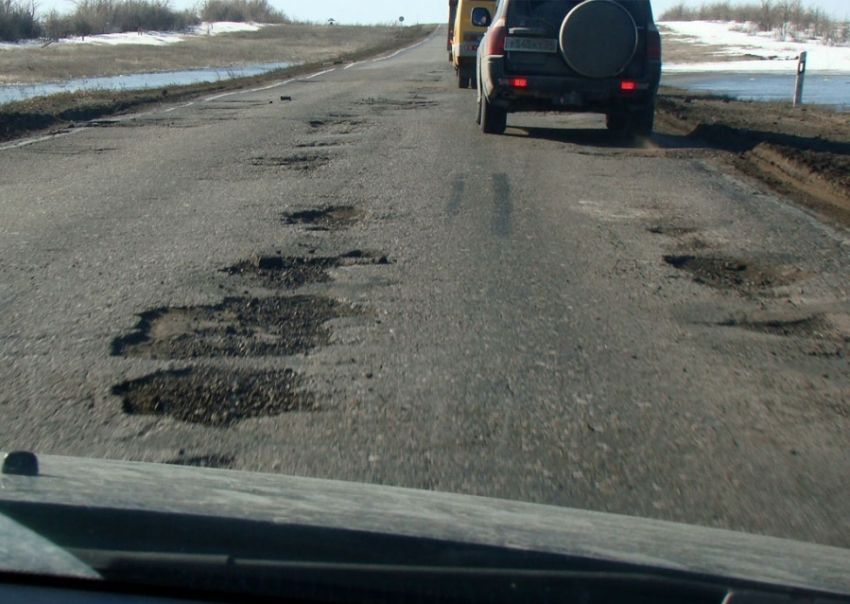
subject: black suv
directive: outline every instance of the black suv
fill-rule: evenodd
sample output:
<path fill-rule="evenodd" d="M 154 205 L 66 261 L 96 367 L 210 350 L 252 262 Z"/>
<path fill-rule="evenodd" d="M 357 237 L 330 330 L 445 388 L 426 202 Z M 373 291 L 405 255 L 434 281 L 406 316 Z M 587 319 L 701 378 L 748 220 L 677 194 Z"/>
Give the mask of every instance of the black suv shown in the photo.
<path fill-rule="evenodd" d="M 656 96 L 661 74 L 661 39 L 653 19 L 650 0 L 499 0 L 493 20 L 479 47 L 477 59 L 478 121 L 484 133 L 504 133 L 508 112 L 541 111 L 591 112 L 606 114 L 607 127 L 612 131 L 649 136 L 653 128 Z"/>

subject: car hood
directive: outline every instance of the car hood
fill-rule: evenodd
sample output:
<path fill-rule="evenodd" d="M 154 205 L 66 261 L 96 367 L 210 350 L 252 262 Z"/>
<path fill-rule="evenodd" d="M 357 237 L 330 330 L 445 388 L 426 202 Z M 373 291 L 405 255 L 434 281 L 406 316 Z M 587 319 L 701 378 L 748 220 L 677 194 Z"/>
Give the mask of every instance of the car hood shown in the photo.
<path fill-rule="evenodd" d="M 40 474 L 36 477 L 0 475 L 0 512 L 10 506 L 51 505 L 251 521 L 277 526 L 316 527 L 469 544 L 646 567 L 783 586 L 850 594 L 850 556 L 845 549 L 674 523 L 528 503 L 382 486 L 249 472 L 39 455 Z M 0 570 L 33 572 L 36 559 L 41 561 L 40 572 L 84 577 L 87 571 L 49 544 L 0 514 Z M 55 554 L 53 558 L 33 555 L 38 549 Z"/>

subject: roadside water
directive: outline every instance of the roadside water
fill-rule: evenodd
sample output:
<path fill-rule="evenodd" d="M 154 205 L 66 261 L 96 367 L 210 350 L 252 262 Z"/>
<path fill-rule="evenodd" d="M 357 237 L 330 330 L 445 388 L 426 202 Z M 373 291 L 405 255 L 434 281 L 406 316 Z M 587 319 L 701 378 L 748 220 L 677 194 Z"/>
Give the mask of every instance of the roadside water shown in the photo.
<path fill-rule="evenodd" d="M 0 104 L 60 93 L 87 90 L 142 90 L 225 80 L 261 74 L 290 67 L 292 63 L 277 62 L 247 65 L 227 68 L 212 68 L 167 72 L 132 74 L 108 77 L 71 79 L 66 81 L 34 84 L 0 86 Z M 685 73 L 663 74 L 662 85 L 730 97 L 741 100 L 792 102 L 796 76 L 758 73 L 722 73 Z M 831 107 L 839 111 L 850 111 L 850 74 L 825 75 L 810 72 L 806 78 L 804 93 L 804 104 L 813 104 Z"/>
<path fill-rule="evenodd" d="M 683 74 L 663 74 L 662 85 L 726 96 L 740 100 L 771 101 L 792 103 L 793 99 L 796 76 L 771 74 L 707 73 Z M 803 104 L 815 104 L 834 108 L 839 111 L 850 111 L 850 74 L 829 75 L 809 72 L 806 76 L 804 89 Z"/>
<path fill-rule="evenodd" d="M 162 88 L 170 86 L 184 85 L 225 80 L 262 74 L 279 69 L 290 67 L 293 63 L 277 62 L 226 68 L 213 68 L 168 72 L 135 74 L 109 77 L 72 79 L 67 81 L 36 84 L 0 86 L 0 104 L 27 100 L 32 98 L 60 93 L 87 90 L 138 90 Z"/>

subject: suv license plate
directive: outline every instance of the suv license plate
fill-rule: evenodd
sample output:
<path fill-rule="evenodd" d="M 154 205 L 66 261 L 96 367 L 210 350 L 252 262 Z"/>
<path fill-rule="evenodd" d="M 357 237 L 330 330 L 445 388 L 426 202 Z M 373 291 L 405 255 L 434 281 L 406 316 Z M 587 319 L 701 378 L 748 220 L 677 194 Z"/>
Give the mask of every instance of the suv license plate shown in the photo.
<path fill-rule="evenodd" d="M 532 38 L 526 37 L 507 37 L 505 41 L 505 50 L 511 52 L 533 52 L 556 53 L 558 49 L 558 41 L 554 39 Z"/>

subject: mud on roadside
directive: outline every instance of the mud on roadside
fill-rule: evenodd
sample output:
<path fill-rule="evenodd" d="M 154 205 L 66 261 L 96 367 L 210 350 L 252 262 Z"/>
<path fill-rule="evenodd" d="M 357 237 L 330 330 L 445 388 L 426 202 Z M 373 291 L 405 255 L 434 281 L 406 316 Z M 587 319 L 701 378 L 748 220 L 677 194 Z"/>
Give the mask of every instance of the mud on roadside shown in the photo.
<path fill-rule="evenodd" d="M 659 95 L 655 129 L 661 133 L 692 138 L 718 151 L 718 156 L 740 171 L 763 182 L 781 194 L 844 226 L 850 226 L 850 114 L 813 106 L 794 109 L 789 104 L 733 100 L 674 89 L 663 89 Z"/>

